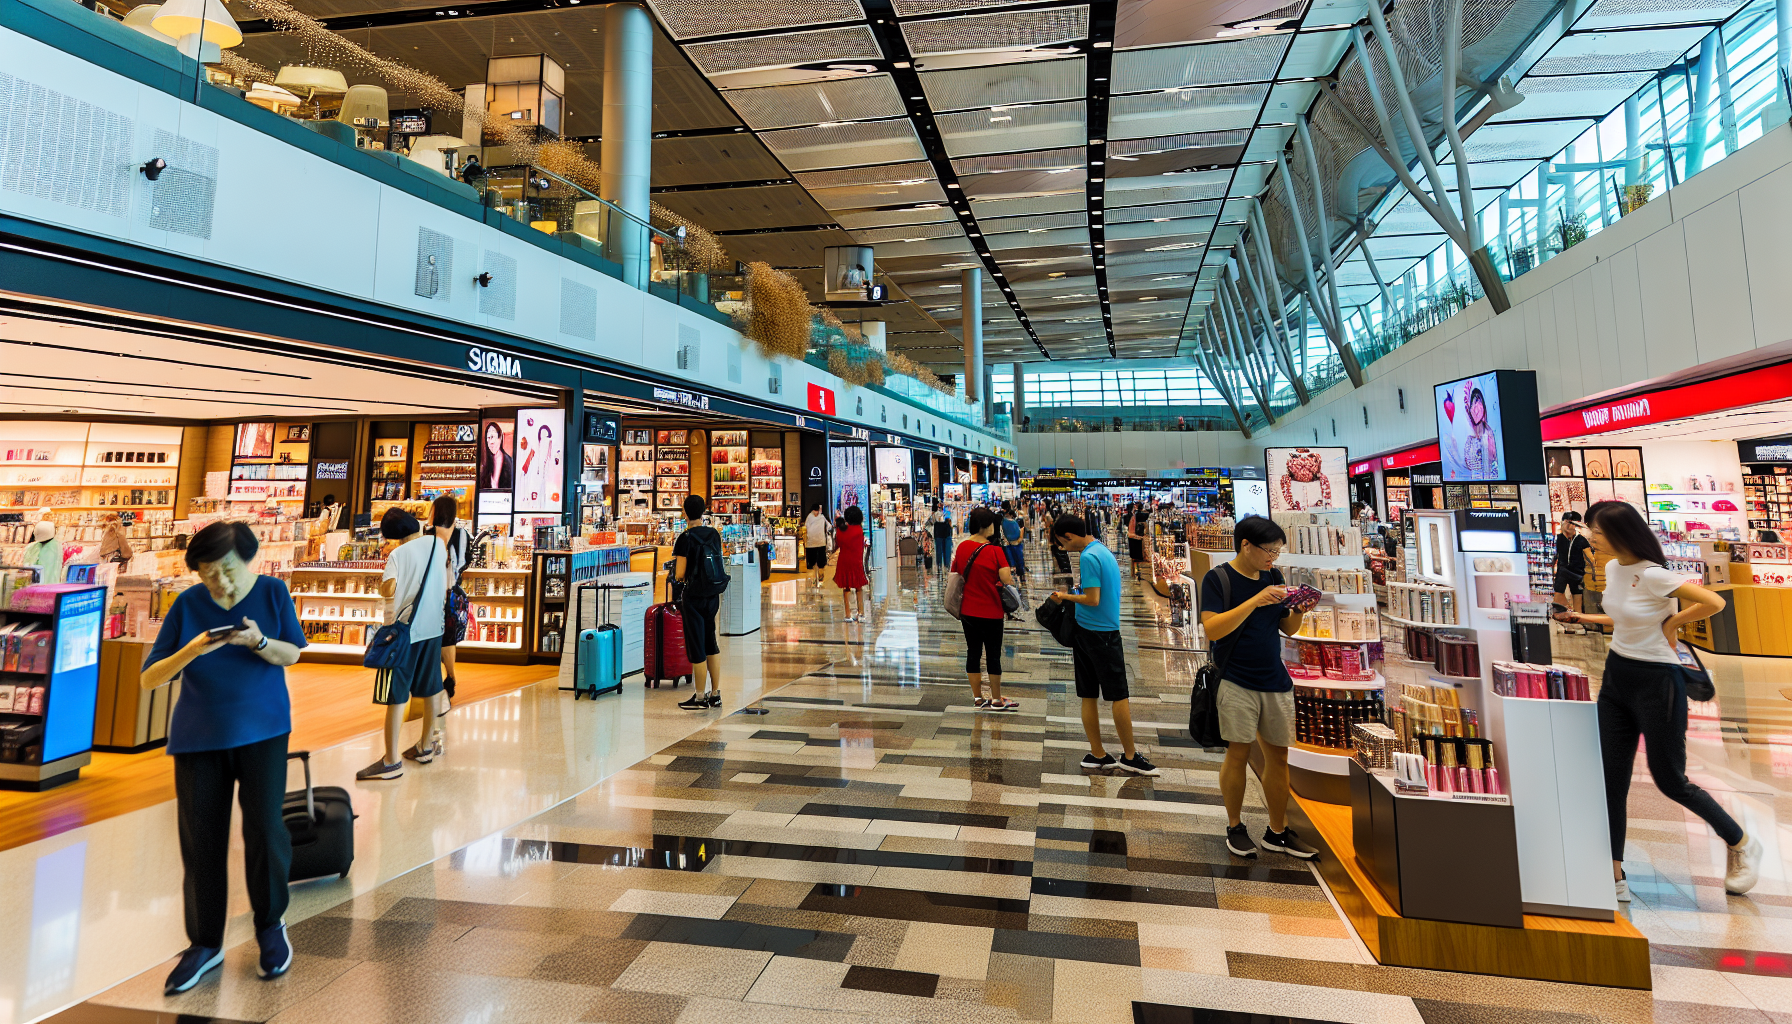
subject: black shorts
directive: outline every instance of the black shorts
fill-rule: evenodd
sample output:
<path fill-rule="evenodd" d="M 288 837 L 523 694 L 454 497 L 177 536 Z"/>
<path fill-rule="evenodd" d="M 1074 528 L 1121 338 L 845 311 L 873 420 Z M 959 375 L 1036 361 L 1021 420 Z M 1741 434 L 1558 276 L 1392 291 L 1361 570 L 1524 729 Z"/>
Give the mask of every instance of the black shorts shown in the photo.
<path fill-rule="evenodd" d="M 686 597 L 681 604 L 684 626 L 687 655 L 693 664 L 704 661 L 707 656 L 720 654 L 717 627 L 720 600 L 719 596 L 703 597 Z"/>
<path fill-rule="evenodd" d="M 1072 648 L 1076 695 L 1083 699 L 1099 698 L 1112 702 L 1129 699 L 1130 694 L 1126 674 L 1123 646 L 1120 631 L 1091 631 L 1078 626 L 1074 631 Z"/>
<path fill-rule="evenodd" d="M 806 565 L 808 569 L 822 569 L 827 566 L 828 554 L 826 546 L 819 547 L 805 547 Z"/>
<path fill-rule="evenodd" d="M 1581 594 L 1583 590 L 1584 577 L 1559 572 L 1554 576 L 1553 587 L 1553 592 L 1565 594 Z"/>
<path fill-rule="evenodd" d="M 442 637 L 436 637 L 411 643 L 406 661 L 388 675 L 376 672 L 373 702 L 382 705 L 403 705 L 413 698 L 427 698 L 444 690 L 441 661 Z"/>
<path fill-rule="evenodd" d="M 1129 560 L 1135 562 L 1143 562 L 1145 558 L 1142 539 L 1133 539 L 1129 538 L 1128 542 Z"/>

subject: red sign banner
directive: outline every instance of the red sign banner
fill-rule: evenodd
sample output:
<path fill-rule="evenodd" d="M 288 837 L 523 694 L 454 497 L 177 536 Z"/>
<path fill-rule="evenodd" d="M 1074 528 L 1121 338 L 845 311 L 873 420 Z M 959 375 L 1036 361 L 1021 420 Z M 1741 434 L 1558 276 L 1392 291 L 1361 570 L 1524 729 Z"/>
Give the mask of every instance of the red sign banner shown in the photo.
<path fill-rule="evenodd" d="M 1382 469 L 1405 468 L 1440 461 L 1441 455 L 1439 445 L 1433 442 L 1381 457 Z"/>
<path fill-rule="evenodd" d="M 809 411 L 827 415 L 834 415 L 836 410 L 834 391 L 810 382 L 807 386 L 807 407 Z"/>
<path fill-rule="evenodd" d="M 1547 442 L 1598 434 L 1792 398 L 1792 362 L 1751 370 L 1726 377 L 1620 398 L 1542 419 L 1542 439 Z"/>

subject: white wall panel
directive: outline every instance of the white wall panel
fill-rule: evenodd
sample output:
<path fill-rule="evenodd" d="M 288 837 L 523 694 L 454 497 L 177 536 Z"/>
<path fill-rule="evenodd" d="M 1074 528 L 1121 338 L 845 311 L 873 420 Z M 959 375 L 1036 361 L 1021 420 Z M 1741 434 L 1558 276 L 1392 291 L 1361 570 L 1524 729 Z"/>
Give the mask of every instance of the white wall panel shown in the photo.
<path fill-rule="evenodd" d="M 1749 283 L 1738 196 L 1733 193 L 1705 205 L 1682 220 L 1687 251 L 1699 256 L 1688 261 L 1689 283 L 1699 362 L 1707 362 L 1751 350 L 1755 345 Z"/>
<path fill-rule="evenodd" d="M 1792 262 L 1792 193 L 1792 165 L 1778 169 L 1741 189 L 1739 193 L 1754 332 L 1758 345 L 1770 345 L 1792 339 Z"/>
<path fill-rule="evenodd" d="M 1692 315 L 1684 230 L 1675 224 L 1641 240 L 1636 247 L 1645 346 L 1650 376 L 1658 376 L 1676 364 L 1690 366 L 1705 361 L 1698 355 Z M 1569 395 L 1556 400 L 1565 401 L 1579 396 Z"/>

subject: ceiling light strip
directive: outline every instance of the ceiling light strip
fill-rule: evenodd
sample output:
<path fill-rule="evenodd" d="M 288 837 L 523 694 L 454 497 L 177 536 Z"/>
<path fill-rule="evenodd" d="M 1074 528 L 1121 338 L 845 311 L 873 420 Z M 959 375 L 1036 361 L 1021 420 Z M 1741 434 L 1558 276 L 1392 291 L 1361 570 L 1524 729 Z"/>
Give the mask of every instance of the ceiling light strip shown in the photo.
<path fill-rule="evenodd" d="M 1110 357 L 1118 357 L 1114 332 L 1106 262 L 1105 231 L 1105 185 L 1107 177 L 1107 129 L 1110 100 L 1113 45 L 1117 0 L 1095 0 L 1089 4 L 1089 47 L 1086 68 L 1088 76 L 1086 118 L 1088 132 L 1086 190 L 1090 246 L 1104 334 Z"/>
<path fill-rule="evenodd" d="M 937 180 L 947 194 L 948 202 L 990 279 L 1000 288 L 1014 315 L 1042 356 L 1052 358 L 1038 336 L 983 236 L 942 142 L 942 134 L 927 100 L 890 0 L 862 0 L 868 21 L 881 50 L 891 65 L 890 71 Z M 964 317 L 969 311 L 961 313 L 961 336 L 965 334 Z"/>

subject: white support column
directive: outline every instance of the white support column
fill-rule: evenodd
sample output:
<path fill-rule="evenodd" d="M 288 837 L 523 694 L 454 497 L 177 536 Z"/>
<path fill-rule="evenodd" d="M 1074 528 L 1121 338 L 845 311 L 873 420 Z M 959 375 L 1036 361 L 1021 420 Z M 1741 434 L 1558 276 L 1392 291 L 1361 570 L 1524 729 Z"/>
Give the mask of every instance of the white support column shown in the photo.
<path fill-rule="evenodd" d="M 883 321 L 864 321 L 859 325 L 864 343 L 880 355 L 887 354 L 886 325 Z"/>
<path fill-rule="evenodd" d="M 602 138 L 601 145 L 600 196 L 637 220 L 617 218 L 606 239 L 606 255 L 623 266 L 623 281 L 641 289 L 647 285 L 650 263 L 650 235 L 644 226 L 650 216 L 653 23 L 645 8 L 632 3 L 612 3 L 605 10 Z"/>
<path fill-rule="evenodd" d="M 1020 432 L 1025 416 L 1024 364 L 1016 362 L 1011 364 L 1013 376 L 1013 385 L 1011 419 L 1012 427 L 1015 432 Z"/>
<path fill-rule="evenodd" d="M 974 403 L 985 400 L 984 386 L 983 332 L 981 294 L 983 274 L 982 268 L 971 268 L 961 271 L 961 332 L 965 358 L 964 391 L 966 401 Z"/>

